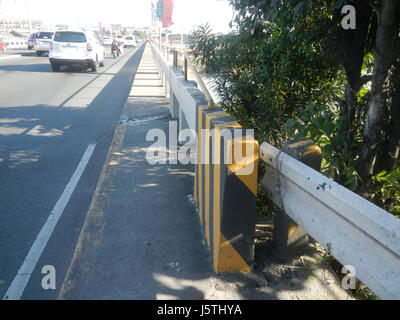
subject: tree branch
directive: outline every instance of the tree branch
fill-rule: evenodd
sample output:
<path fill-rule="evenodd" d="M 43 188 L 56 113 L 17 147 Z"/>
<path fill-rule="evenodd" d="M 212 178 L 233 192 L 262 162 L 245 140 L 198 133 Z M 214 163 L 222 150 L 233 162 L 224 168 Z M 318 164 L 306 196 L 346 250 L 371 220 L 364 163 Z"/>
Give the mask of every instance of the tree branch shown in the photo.
<path fill-rule="evenodd" d="M 365 75 L 360 78 L 360 83 L 359 90 L 361 89 L 363 85 L 364 85 L 370 81 L 372 81 L 373 77 L 373 75 L 371 74 L 367 75 Z"/>
<path fill-rule="evenodd" d="M 375 3 L 377 2 L 374 0 L 367 0 L 367 2 L 371 7 L 371 8 L 377 12 L 379 9 L 379 8 Z"/>

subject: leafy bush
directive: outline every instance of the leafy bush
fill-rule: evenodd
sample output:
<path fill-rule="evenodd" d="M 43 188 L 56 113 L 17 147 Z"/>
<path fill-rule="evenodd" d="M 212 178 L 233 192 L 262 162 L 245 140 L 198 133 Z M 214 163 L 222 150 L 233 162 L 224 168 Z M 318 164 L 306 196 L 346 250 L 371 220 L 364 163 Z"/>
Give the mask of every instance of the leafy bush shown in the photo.
<path fill-rule="evenodd" d="M 308 137 L 321 147 L 323 155 L 322 173 L 394 214 L 399 213 L 400 202 L 399 175 L 399 163 L 393 160 L 398 134 L 396 127 L 396 104 L 400 103 L 400 62 L 390 67 L 383 97 L 385 97 L 384 114 L 376 130 L 380 140 L 371 145 L 371 133 L 366 132 L 365 127 L 369 120 L 368 108 L 371 98 L 371 78 L 376 66 L 375 55 L 371 49 L 375 40 L 376 24 L 374 13 L 356 0 L 327 1 L 323 0 L 289 0 L 285 1 L 263 0 L 231 0 L 232 5 L 238 10 L 231 34 L 216 37 L 208 25 L 200 26 L 194 33 L 192 51 L 196 64 L 215 79 L 215 88 L 225 110 L 243 126 L 255 130 L 256 139 L 270 143 L 280 148 L 283 142 L 298 136 Z M 364 16 L 359 19 L 360 29 L 358 33 L 342 33 L 340 25 L 340 7 L 348 2 L 357 5 L 357 11 Z M 366 166 L 363 159 L 370 159 Z M 376 162 L 370 162 L 375 155 Z"/>
<path fill-rule="evenodd" d="M 359 150 L 362 143 L 361 131 L 349 137 L 343 134 L 346 130 L 346 123 L 339 115 L 339 111 L 334 105 L 328 106 L 316 107 L 309 105 L 301 114 L 300 118 L 297 122 L 293 120 L 289 120 L 286 125 L 288 129 L 294 137 L 306 137 L 312 140 L 321 148 L 323 160 L 321 167 L 321 172 L 327 176 L 346 186 L 352 190 L 356 190 L 358 182 L 357 175 L 355 168 L 357 163 Z"/>
<path fill-rule="evenodd" d="M 257 138 L 279 146 L 290 137 L 288 133 L 282 130 L 287 120 L 295 117 L 299 117 L 302 110 L 309 104 L 324 104 L 331 100 L 340 85 L 337 80 L 340 67 L 335 63 L 324 57 L 323 50 L 323 34 L 327 31 L 320 27 L 321 22 L 330 22 L 326 17 L 319 14 L 311 14 L 307 20 L 298 19 L 288 10 L 282 10 L 275 18 L 273 23 L 260 21 L 256 29 L 246 28 L 246 21 L 240 32 L 236 32 L 223 36 L 215 37 L 208 26 L 202 26 L 194 32 L 194 40 L 192 48 L 195 60 L 199 66 L 203 66 L 206 73 L 212 73 L 214 78 L 217 92 L 226 111 L 245 127 L 254 128 Z M 295 2 L 289 1 L 287 9 L 292 8 Z M 321 9 L 328 11 L 326 7 Z"/>

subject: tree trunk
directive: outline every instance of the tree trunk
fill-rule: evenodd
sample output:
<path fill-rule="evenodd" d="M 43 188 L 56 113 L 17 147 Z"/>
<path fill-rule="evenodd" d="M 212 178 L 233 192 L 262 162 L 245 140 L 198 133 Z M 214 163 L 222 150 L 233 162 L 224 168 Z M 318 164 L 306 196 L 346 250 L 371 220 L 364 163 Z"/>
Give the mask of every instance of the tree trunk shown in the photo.
<path fill-rule="evenodd" d="M 394 170 L 396 167 L 399 159 L 400 149 L 400 52 L 399 55 L 398 60 L 395 64 L 392 76 L 390 80 L 392 89 L 391 94 L 391 101 L 390 110 L 391 112 L 390 127 L 388 131 L 388 135 L 390 138 L 385 149 L 384 155 L 382 163 L 384 169 L 385 169 L 389 172 Z"/>
<path fill-rule="evenodd" d="M 399 31 L 399 10 L 400 8 L 398 0 L 383 0 L 380 7 L 377 8 L 378 22 L 376 37 L 375 59 L 370 100 L 369 99 L 368 106 L 367 118 L 363 134 L 363 142 L 359 162 L 359 171 L 363 184 L 363 188 L 368 188 L 371 182 L 370 178 L 373 173 L 377 155 L 378 148 L 377 147 L 380 141 L 380 136 L 379 132 L 383 114 L 384 98 L 384 84 L 388 76 L 388 71 L 393 63 L 395 55 L 394 54 Z"/>
<path fill-rule="evenodd" d="M 364 1 L 358 1 L 354 4 L 357 12 L 356 19 L 356 30 L 342 30 L 346 40 L 344 44 L 344 48 L 342 60 L 343 66 L 346 74 L 347 82 L 345 89 L 345 100 L 343 105 L 342 103 L 341 113 L 341 117 L 346 118 L 348 125 L 348 130 L 347 134 L 351 134 L 354 123 L 356 96 L 360 89 L 361 71 L 367 39 L 369 26 L 371 25 L 372 9 L 370 6 L 366 5 Z"/>

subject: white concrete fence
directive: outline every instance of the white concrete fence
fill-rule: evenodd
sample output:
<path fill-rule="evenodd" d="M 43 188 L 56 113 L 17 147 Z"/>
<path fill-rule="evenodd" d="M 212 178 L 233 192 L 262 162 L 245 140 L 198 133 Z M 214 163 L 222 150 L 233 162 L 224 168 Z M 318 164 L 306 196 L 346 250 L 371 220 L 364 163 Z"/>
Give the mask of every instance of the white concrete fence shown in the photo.
<path fill-rule="evenodd" d="M 153 43 L 151 46 L 153 51 L 154 56 L 158 59 L 159 67 L 165 87 L 170 98 L 170 111 L 172 118 L 179 118 L 179 131 L 189 128 L 195 130 L 196 130 L 196 111 L 198 106 L 208 105 L 208 103 L 203 93 L 195 86 L 193 81 L 185 81 L 183 72 L 176 68 L 172 68 L 168 62 Z"/>
<path fill-rule="evenodd" d="M 20 38 L 14 37 L 9 37 L 3 40 L 7 43 L 7 49 L 26 49 L 27 47 L 27 39 Z"/>
<path fill-rule="evenodd" d="M 333 181 L 297 160 L 282 152 L 264 141 L 260 148 L 260 159 L 266 163 L 266 173 L 261 183 L 268 192 L 268 197 L 277 205 L 297 224 L 302 228 L 344 266 L 349 265 L 353 267 L 356 273 L 355 277 L 361 281 L 379 297 L 383 299 L 400 299 L 400 221 L 389 213 Z M 157 48 L 152 44 L 153 53 L 158 60 L 163 78 L 170 94 L 171 102 L 170 110 L 173 117 L 179 118 L 179 129 L 187 128 L 196 129 L 196 106 L 207 105 L 207 101 L 201 91 L 185 80 L 182 72 L 172 68 Z"/>

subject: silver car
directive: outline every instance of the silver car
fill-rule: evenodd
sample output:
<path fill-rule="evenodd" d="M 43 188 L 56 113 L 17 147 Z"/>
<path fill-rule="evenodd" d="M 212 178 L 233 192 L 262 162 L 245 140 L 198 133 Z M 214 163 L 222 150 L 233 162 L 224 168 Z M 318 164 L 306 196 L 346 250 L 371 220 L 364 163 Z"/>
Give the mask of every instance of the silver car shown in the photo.
<path fill-rule="evenodd" d="M 40 56 L 44 53 L 48 53 L 52 39 L 52 38 L 54 34 L 53 32 L 39 31 L 38 33 L 37 31 L 34 41 L 34 48 L 38 56 Z"/>

